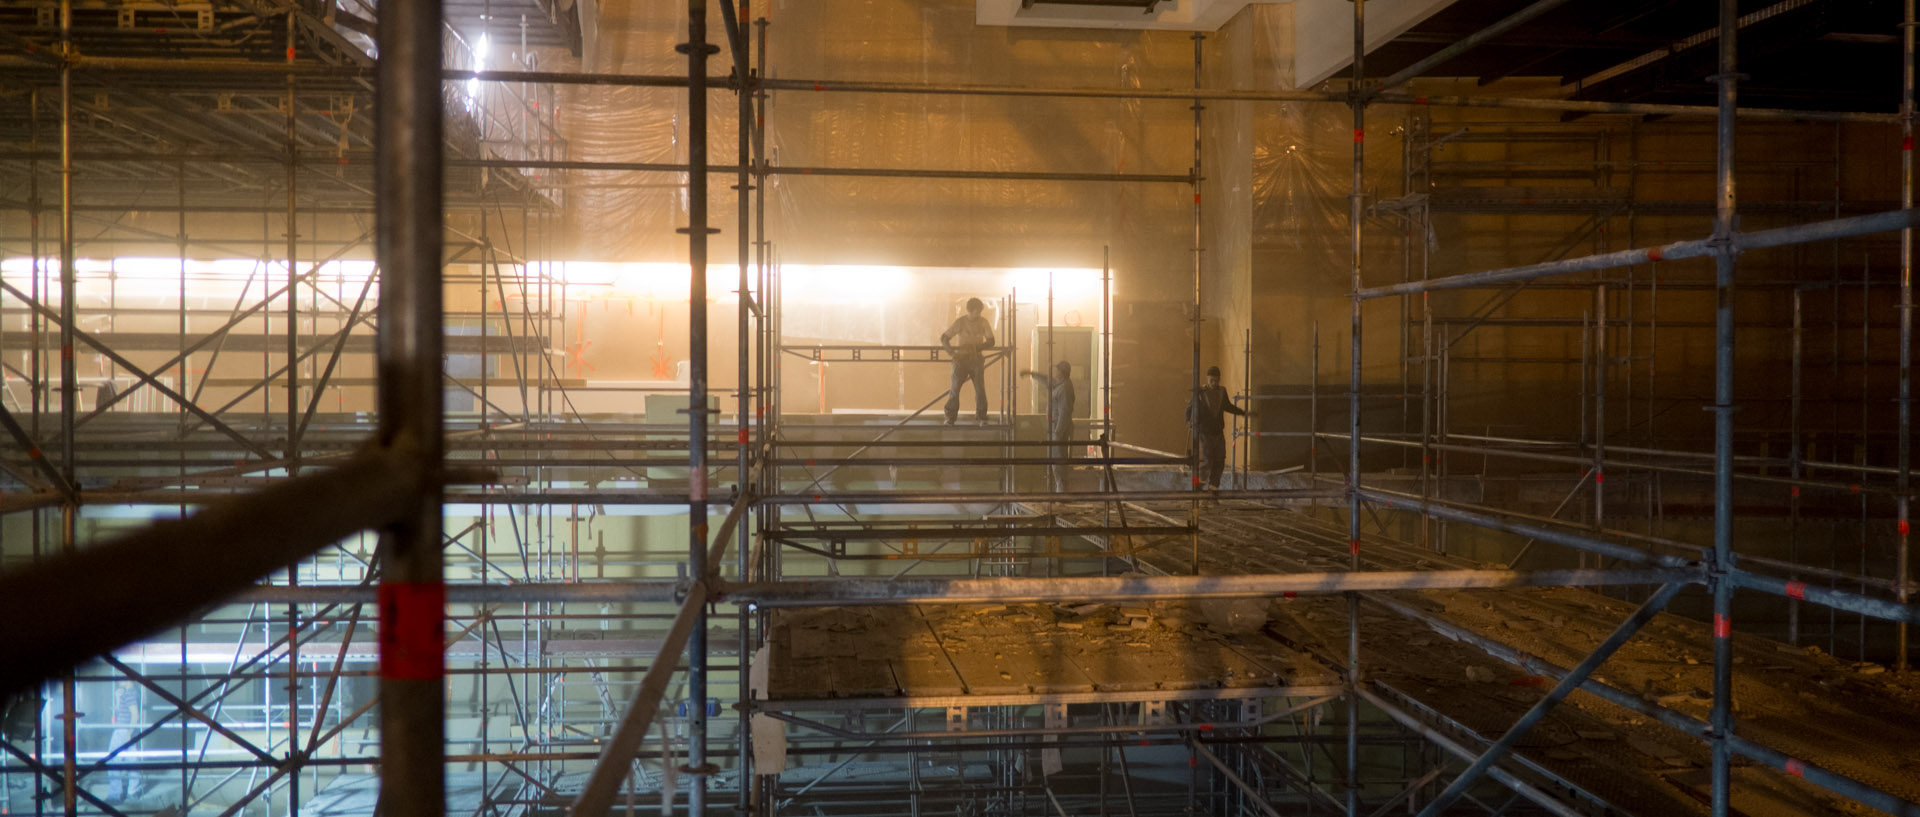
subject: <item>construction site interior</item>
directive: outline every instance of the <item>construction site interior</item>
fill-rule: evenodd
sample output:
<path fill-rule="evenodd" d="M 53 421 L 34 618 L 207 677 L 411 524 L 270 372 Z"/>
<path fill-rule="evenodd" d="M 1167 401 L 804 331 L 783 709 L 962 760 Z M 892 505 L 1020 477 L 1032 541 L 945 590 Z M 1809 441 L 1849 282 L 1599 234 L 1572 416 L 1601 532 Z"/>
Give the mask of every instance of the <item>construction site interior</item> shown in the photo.
<path fill-rule="evenodd" d="M 700 815 L 815 817 L 1920 815 L 1920 697 L 1911 557 L 1914 0 L 0 0 L 0 814 L 297 817 Z M 1204 428 L 1214 367 L 1230 407 L 1216 457 Z M 993 340 L 948 345 L 976 298 Z"/>

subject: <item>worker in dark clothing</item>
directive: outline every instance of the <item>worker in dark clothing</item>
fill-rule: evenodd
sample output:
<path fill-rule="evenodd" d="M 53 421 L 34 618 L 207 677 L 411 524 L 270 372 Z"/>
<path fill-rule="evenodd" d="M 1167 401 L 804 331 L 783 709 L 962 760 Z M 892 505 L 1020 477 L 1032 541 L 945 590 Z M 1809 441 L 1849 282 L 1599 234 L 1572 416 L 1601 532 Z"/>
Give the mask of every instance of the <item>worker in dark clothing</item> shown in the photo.
<path fill-rule="evenodd" d="M 1049 447 L 1049 455 L 1057 459 L 1069 457 L 1071 448 L 1065 443 L 1073 438 L 1073 417 L 1076 406 L 1076 395 L 1071 376 L 1071 364 L 1063 359 L 1055 364 L 1053 376 L 1033 371 L 1022 371 L 1022 375 L 1031 377 L 1048 386 L 1048 439 L 1058 444 Z M 1051 487 L 1056 491 L 1065 490 L 1065 464 L 1057 463 L 1049 467 Z"/>
<path fill-rule="evenodd" d="M 987 419 L 987 400 L 984 382 L 984 351 L 994 347 L 995 341 L 991 325 L 983 315 L 984 303 L 976 297 L 968 299 L 966 306 L 967 314 L 956 319 L 940 337 L 941 344 L 951 353 L 952 365 L 949 396 L 944 408 L 947 426 L 957 422 L 961 389 L 969 379 L 973 382 L 976 406 L 976 421 L 984 425 Z"/>
<path fill-rule="evenodd" d="M 1199 455 L 1199 469 L 1194 478 L 1196 488 L 1203 487 L 1207 490 L 1217 490 L 1224 465 L 1226 449 L 1224 435 L 1226 412 L 1252 418 L 1253 413 L 1233 405 L 1226 390 L 1220 384 L 1220 369 L 1216 366 L 1207 369 L 1206 382 L 1194 395 L 1187 409 L 1186 419 Z"/>

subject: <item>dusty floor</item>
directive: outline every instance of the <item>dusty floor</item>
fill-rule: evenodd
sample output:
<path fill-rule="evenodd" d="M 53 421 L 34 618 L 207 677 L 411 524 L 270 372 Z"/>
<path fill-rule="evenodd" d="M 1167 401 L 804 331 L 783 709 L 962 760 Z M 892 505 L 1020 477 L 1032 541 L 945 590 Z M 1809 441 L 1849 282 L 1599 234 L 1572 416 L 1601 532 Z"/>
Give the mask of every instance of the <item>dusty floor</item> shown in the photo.
<path fill-rule="evenodd" d="M 1252 626 L 1210 622 L 1202 610 L 1187 605 L 996 605 L 823 608 L 780 612 L 774 617 L 769 698 L 776 701 L 855 697 L 997 695 L 1230 688 L 1246 689 L 1337 684 L 1337 675 Z"/>
<path fill-rule="evenodd" d="M 1828 768 L 1912 801 L 1920 801 L 1920 680 L 1760 638 L 1735 634 L 1734 701 L 1737 733 L 1794 757 Z M 1635 814 L 1705 812 L 1707 749 L 1704 743 L 1584 693 L 1577 693 L 1524 740 L 1520 753 Z M 1442 713 L 1486 737 L 1496 737 L 1552 685 L 1380 606 L 1362 602 L 1362 661 L 1370 679 Z M 1495 591 L 1416 591 L 1393 595 L 1444 620 L 1566 667 L 1577 663 L 1627 616 L 1633 605 L 1581 589 L 1518 588 Z M 1202 572 L 1253 573 L 1345 569 L 1347 533 L 1287 511 L 1227 506 L 1203 515 Z M 1603 681 L 1704 720 L 1711 705 L 1711 645 L 1707 627 L 1700 622 L 1662 613 L 1595 673 Z M 1736 761 L 1735 810 L 1752 815 L 1880 812 L 1839 801 L 1820 788 L 1761 766 Z M 1344 665 L 1348 614 L 1340 598 L 1318 597 L 1275 601 L 1269 633 L 1335 666 Z M 1424 549 L 1369 537 L 1362 569 L 1485 567 L 1440 556 Z M 1182 551 L 1144 555 L 1142 562 L 1165 573 L 1189 573 L 1192 556 Z"/>
<path fill-rule="evenodd" d="M 1337 684 L 1346 659 L 1347 610 L 1340 597 L 1314 596 L 1269 602 L 881 607 L 784 611 L 774 617 L 772 700 L 1286 687 Z M 1920 680 L 1755 637 L 1736 635 L 1735 707 L 1740 735 L 1913 801 L 1920 801 Z M 1522 741 L 1518 753 L 1622 811 L 1641 815 L 1707 813 L 1709 749 L 1698 740 L 1584 693 L 1576 693 Z M 1497 737 L 1552 685 L 1433 631 L 1426 624 L 1362 600 L 1362 662 L 1373 690 L 1486 739 Z M 1448 622 L 1566 667 L 1578 662 L 1628 615 L 1634 605 L 1593 592 L 1561 587 L 1488 591 L 1409 591 L 1392 595 Z M 1202 514 L 1201 572 L 1241 574 L 1340 571 L 1348 566 L 1347 533 L 1297 513 L 1230 503 Z M 1597 679 L 1704 720 L 1711 706 L 1711 643 L 1703 623 L 1663 613 L 1601 667 Z M 1881 813 L 1831 797 L 1825 790 L 1765 767 L 1736 760 L 1734 811 L 1753 816 Z M 1407 544 L 1370 537 L 1361 561 L 1367 570 L 1482 568 Z M 1194 555 L 1184 536 L 1138 552 L 1145 572 L 1186 574 Z M 1185 504 L 1134 508 L 1138 524 L 1180 524 L 1187 516 Z M 1058 508 L 1070 523 L 1075 509 Z"/>

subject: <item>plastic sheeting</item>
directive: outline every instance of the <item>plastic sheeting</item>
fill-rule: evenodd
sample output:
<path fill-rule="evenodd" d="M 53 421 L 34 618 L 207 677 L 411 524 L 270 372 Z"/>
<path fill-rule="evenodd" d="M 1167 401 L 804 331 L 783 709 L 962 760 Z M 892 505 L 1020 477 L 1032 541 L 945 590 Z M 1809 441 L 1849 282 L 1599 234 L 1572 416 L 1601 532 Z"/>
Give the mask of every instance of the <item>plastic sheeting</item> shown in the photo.
<path fill-rule="evenodd" d="M 1193 296 L 1193 189 L 1183 183 L 859 177 L 786 173 L 767 181 L 768 236 L 783 263 L 951 268 L 1099 267 L 1106 247 L 1114 267 L 1114 385 L 1122 428 L 1141 429 L 1131 439 L 1171 449 L 1185 446 L 1176 425 L 1192 366 L 1188 306 Z M 776 167 L 1185 175 L 1193 159 L 1193 118 L 1189 101 L 777 91 L 766 100 L 767 158 Z M 775 0 L 754 5 L 751 14 L 767 17 L 767 74 L 780 79 L 1111 88 L 1182 88 L 1194 85 L 1194 44 L 1186 32 L 1028 29 L 977 27 L 971 0 Z M 1350 133 L 1345 106 L 1208 103 L 1207 168 L 1220 177 L 1208 191 L 1206 274 L 1235 295 L 1208 295 L 1208 362 L 1236 352 L 1261 280 L 1344 282 Z M 684 261 L 685 174 L 582 170 L 569 175 L 571 257 L 616 261 Z M 573 160 L 668 163 L 687 161 L 685 95 L 683 89 L 565 88 L 560 115 Z M 1209 86 L 1222 79 L 1239 87 L 1286 87 L 1291 61 L 1291 10 L 1259 5 L 1205 42 Z M 594 72 L 684 75 L 687 61 L 672 48 L 686 37 L 679 7 L 629 3 L 604 10 Z M 709 96 L 709 161 L 730 165 L 737 159 L 736 98 L 723 87 Z M 712 179 L 713 263 L 731 264 L 736 244 L 732 176 Z M 725 47 L 711 59 L 709 75 L 726 75 L 732 61 Z M 871 332 L 849 332 L 808 340 L 871 340 Z M 717 12 L 709 22 L 709 42 L 725 43 Z M 886 332 L 892 343 L 933 342 L 934 328 L 922 339 Z M 820 326 L 854 325 L 831 315 L 813 315 Z"/>
<path fill-rule="evenodd" d="M 1351 262 L 1349 197 L 1352 189 L 1352 151 L 1355 139 L 1351 108 L 1341 104 L 1287 102 L 1262 104 L 1257 116 L 1253 149 L 1253 229 L 1256 252 L 1267 266 L 1288 269 L 1296 285 L 1345 291 L 1350 283 Z M 1368 109 L 1365 130 L 1364 186 L 1369 204 L 1403 195 L 1403 152 L 1407 108 L 1375 106 Z M 1249 18 L 1258 26 L 1255 87 L 1293 88 L 1292 30 L 1290 16 L 1264 12 Z M 1325 83 L 1319 90 L 1334 90 L 1333 83 Z M 1370 229 L 1370 241 L 1383 232 Z"/>
<path fill-rule="evenodd" d="M 769 232 L 787 260 L 814 263 L 1022 266 L 1041 264 L 1097 265 L 1100 246 L 1137 235 L 1145 248 L 1170 244 L 1178 254 L 1188 195 L 1181 185 L 779 175 L 769 185 Z M 768 158 L 778 167 L 1185 174 L 1190 140 L 1187 103 L 935 95 L 774 92 L 768 101 Z M 977 27 L 971 2 L 778 2 L 751 9 L 768 18 L 768 74 L 783 78 L 1104 87 L 1179 87 L 1191 84 L 1191 44 L 1178 32 L 1029 31 Z M 581 255 L 610 260 L 666 260 L 680 256 L 671 228 L 685 224 L 685 179 L 680 174 L 589 171 L 574 174 L 570 215 Z M 666 163 L 686 161 L 684 90 L 569 88 L 561 112 L 574 160 Z M 685 36 L 678 8 L 635 4 L 605 11 L 600 53 L 592 71 L 683 75 L 686 61 L 671 48 Z M 720 88 L 709 98 L 711 162 L 731 165 L 737 156 L 734 95 Z M 711 213 L 724 231 L 731 231 L 732 178 L 714 179 Z M 723 49 L 710 63 L 713 76 L 727 73 L 731 56 Z M 715 242 L 716 259 L 730 257 L 733 245 L 724 232 Z M 709 25 L 709 40 L 723 42 L 717 13 Z"/>

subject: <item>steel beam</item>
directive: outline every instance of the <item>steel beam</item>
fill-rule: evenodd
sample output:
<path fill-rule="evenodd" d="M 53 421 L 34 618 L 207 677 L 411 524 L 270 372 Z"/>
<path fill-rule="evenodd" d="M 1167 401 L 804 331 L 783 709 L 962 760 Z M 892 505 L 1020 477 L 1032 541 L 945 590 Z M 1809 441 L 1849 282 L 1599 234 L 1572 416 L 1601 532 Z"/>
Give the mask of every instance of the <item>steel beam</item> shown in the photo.
<path fill-rule="evenodd" d="M 1380 90 L 1394 87 L 1424 74 L 1428 71 L 1521 25 L 1563 4 L 1567 0 L 1536 0 L 1536 1 L 1487 27 L 1451 44 L 1379 81 L 1377 88 L 1370 96 L 1377 96 Z"/>

